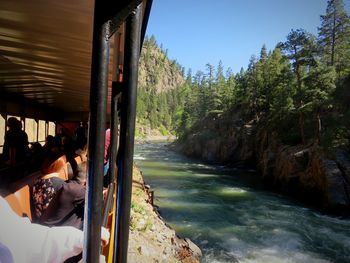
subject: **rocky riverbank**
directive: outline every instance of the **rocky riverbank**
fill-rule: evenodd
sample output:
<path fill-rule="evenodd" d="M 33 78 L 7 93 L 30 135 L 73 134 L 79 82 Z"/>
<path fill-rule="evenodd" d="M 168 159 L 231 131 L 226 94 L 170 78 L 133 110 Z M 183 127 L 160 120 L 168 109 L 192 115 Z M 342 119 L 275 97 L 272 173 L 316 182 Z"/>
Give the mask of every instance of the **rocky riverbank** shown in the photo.
<path fill-rule="evenodd" d="M 157 210 L 152 204 L 152 195 L 149 187 L 145 185 L 142 174 L 138 168 L 134 165 L 133 180 L 133 185 L 131 211 L 131 217 L 129 243 L 128 262 L 136 263 L 143 262 L 147 263 L 152 262 L 176 263 L 180 262 L 187 263 L 199 263 L 201 252 L 199 248 L 187 238 L 184 239 L 177 236 L 174 230 L 169 227 L 162 219 Z"/>
<path fill-rule="evenodd" d="M 263 179 L 270 188 L 292 195 L 306 203 L 315 205 L 327 212 L 343 215 L 350 215 L 350 152 L 346 149 L 334 149 L 330 152 L 311 142 L 305 145 L 285 145 L 279 140 L 277 135 L 270 133 L 255 122 L 243 123 L 238 116 L 232 116 L 231 121 L 221 121 L 209 122 L 199 131 L 189 135 L 185 141 L 177 143 L 174 148 L 186 155 L 210 162 L 215 162 L 234 165 L 254 165 L 260 172 Z"/>

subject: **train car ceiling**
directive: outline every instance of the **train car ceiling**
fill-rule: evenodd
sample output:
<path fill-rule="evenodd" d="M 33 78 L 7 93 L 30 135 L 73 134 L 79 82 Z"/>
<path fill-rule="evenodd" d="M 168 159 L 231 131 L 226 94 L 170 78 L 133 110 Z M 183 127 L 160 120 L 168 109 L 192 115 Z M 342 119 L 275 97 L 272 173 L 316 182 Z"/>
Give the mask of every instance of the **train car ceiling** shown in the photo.
<path fill-rule="evenodd" d="M 0 111 L 23 116 L 47 119 L 51 118 L 56 120 L 60 118 L 75 120 L 87 119 L 89 108 L 92 38 L 94 6 L 94 0 L 30 0 L 0 0 Z M 116 9 L 119 15 L 111 20 L 111 35 L 116 31 L 132 9 L 142 1 L 122 1 L 105 1 L 105 10 L 100 10 L 106 20 L 110 19 L 109 13 L 114 14 Z M 111 38 L 111 63 L 113 59 L 113 38 Z M 109 85 L 108 97 L 110 95 L 111 85 Z M 111 84 L 112 72 L 109 78 Z M 117 46 L 123 48 L 123 44 Z"/>

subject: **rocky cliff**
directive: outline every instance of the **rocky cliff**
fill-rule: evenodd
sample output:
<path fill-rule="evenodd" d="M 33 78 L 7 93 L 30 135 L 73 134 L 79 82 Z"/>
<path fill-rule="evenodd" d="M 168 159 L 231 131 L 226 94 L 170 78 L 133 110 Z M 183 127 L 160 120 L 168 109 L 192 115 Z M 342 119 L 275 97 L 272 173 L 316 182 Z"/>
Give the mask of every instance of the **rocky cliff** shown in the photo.
<path fill-rule="evenodd" d="M 340 214 L 349 214 L 350 210 L 349 166 L 350 162 L 349 154 L 347 151 L 339 149 L 335 150 L 336 154 L 331 154 L 327 153 L 320 147 L 315 144 L 290 146 L 282 144 L 272 135 L 262 132 L 257 138 L 256 142 L 257 150 L 255 153 L 259 170 L 264 180 L 273 187 L 288 193 L 306 202 L 317 205 L 329 212 Z"/>
<path fill-rule="evenodd" d="M 184 83 L 184 79 L 181 70 L 181 66 L 174 60 L 169 59 L 166 51 L 162 50 L 158 45 L 154 37 L 146 38 L 142 49 L 140 61 L 139 68 L 138 84 L 141 89 L 146 89 L 147 91 L 154 90 L 158 93 L 170 90 L 177 88 Z"/>
<path fill-rule="evenodd" d="M 279 141 L 277 135 L 269 132 L 254 121 L 243 123 L 237 114 L 229 119 L 225 118 L 210 121 L 195 132 L 188 136 L 186 140 L 177 144 L 176 149 L 187 155 L 210 162 L 217 162 L 227 164 L 246 164 L 256 166 L 267 186 L 292 195 L 303 201 L 322 208 L 328 212 L 340 214 L 350 214 L 350 157 L 349 152 L 343 149 L 335 149 L 332 154 L 326 152 L 320 147 L 314 144 L 304 145 L 286 145 Z"/>

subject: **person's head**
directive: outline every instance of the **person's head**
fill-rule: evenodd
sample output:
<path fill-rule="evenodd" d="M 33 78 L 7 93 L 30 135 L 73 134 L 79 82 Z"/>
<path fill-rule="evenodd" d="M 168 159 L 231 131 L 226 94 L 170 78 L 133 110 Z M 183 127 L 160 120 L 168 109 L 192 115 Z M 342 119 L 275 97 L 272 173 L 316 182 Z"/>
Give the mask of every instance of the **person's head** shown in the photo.
<path fill-rule="evenodd" d="M 50 135 L 48 135 L 45 140 L 45 144 L 48 145 L 54 145 L 55 141 L 54 136 Z"/>
<path fill-rule="evenodd" d="M 46 151 L 59 152 L 61 146 L 59 142 L 59 139 L 52 136 L 53 135 L 48 135 L 45 140 L 45 143 L 44 148 Z"/>
<path fill-rule="evenodd" d="M 65 155 L 61 155 L 63 154 L 54 148 L 49 151 L 48 152 L 46 158 L 43 163 L 41 167 L 41 173 L 44 175 L 55 172 L 59 173 L 63 168 L 66 163 L 66 157 Z"/>
<path fill-rule="evenodd" d="M 10 129 L 15 129 L 19 127 L 18 122 L 20 122 L 17 118 L 13 117 L 10 117 L 7 121 L 7 125 L 9 128 Z"/>
<path fill-rule="evenodd" d="M 22 130 L 23 125 L 22 127 L 22 121 L 18 120 L 17 121 L 17 128 L 20 130 Z"/>
<path fill-rule="evenodd" d="M 40 152 L 42 149 L 42 145 L 38 142 L 33 142 L 35 143 L 31 143 L 31 147 L 30 149 L 32 153 L 40 153 Z"/>

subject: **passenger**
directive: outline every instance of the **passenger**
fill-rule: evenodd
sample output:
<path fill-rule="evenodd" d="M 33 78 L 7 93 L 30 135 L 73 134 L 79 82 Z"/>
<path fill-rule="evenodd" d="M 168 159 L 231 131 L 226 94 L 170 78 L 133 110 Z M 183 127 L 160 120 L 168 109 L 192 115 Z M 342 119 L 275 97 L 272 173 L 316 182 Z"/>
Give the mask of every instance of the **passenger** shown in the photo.
<path fill-rule="evenodd" d="M 31 143 L 31 146 L 29 150 L 30 150 L 30 154 L 33 156 L 34 155 L 38 155 L 42 153 L 42 145 L 38 142 L 33 142 L 35 143 Z"/>
<path fill-rule="evenodd" d="M 104 155 L 104 175 L 106 176 L 107 173 L 109 168 L 109 161 L 110 145 L 110 128 L 108 128 L 105 133 L 105 138 Z"/>
<path fill-rule="evenodd" d="M 35 181 L 32 189 L 33 203 L 36 221 L 47 226 L 73 226 L 79 229 L 83 229 L 83 221 L 85 197 L 85 186 L 79 182 L 74 180 L 65 181 L 59 177 L 59 171 L 65 165 L 65 161 L 64 157 L 57 158 L 57 156 L 53 155 L 42 168 L 43 176 Z M 83 174 L 87 172 L 82 165 L 80 179 L 82 183 L 84 183 Z"/>
<path fill-rule="evenodd" d="M 45 143 L 43 147 L 43 151 L 47 153 L 53 148 L 55 147 L 59 147 L 56 142 L 57 142 L 57 141 L 54 136 L 50 135 L 48 135 L 45 140 Z"/>
<path fill-rule="evenodd" d="M 85 162 L 78 165 L 78 174 L 71 180 L 63 182 L 61 187 L 54 196 L 46 210 L 44 211 L 39 219 L 39 223 L 49 226 L 73 226 L 79 229 L 83 229 L 84 210 L 85 200 L 85 194 L 86 190 L 85 186 L 86 178 L 86 164 Z"/>
<path fill-rule="evenodd" d="M 40 167 L 45 157 L 45 153 L 43 150 L 43 146 L 38 142 L 33 142 L 35 143 L 31 143 L 30 152 L 30 156 L 29 161 L 30 159 L 29 167 L 28 167 L 31 172 L 37 171 Z"/>
<path fill-rule="evenodd" d="M 75 134 L 76 136 L 76 142 L 78 149 L 83 149 L 87 142 L 86 129 L 86 128 L 83 122 L 80 122 Z"/>
<path fill-rule="evenodd" d="M 109 183 L 109 179 L 108 175 L 110 164 L 109 158 L 110 154 L 110 128 L 108 128 L 105 133 L 105 138 L 104 155 L 104 186 L 106 187 Z"/>
<path fill-rule="evenodd" d="M 87 149 L 88 145 L 86 143 L 83 149 L 77 149 L 75 152 L 76 155 L 80 156 L 82 162 L 87 161 Z"/>
<path fill-rule="evenodd" d="M 77 167 L 76 168 L 77 164 L 74 158 L 75 158 L 76 154 L 75 152 L 76 150 L 76 146 L 75 142 L 70 136 L 66 135 L 62 140 L 62 144 L 60 149 L 62 154 L 64 154 L 65 155 L 67 160 L 70 164 L 72 167 L 73 171 L 75 171 Z"/>
<path fill-rule="evenodd" d="M 53 198 L 58 192 L 61 188 L 63 184 L 64 180 L 59 177 L 59 173 L 61 169 L 63 169 L 66 160 L 60 157 L 60 153 L 52 152 L 52 151 L 48 153 L 48 157 L 44 162 L 41 169 L 42 176 L 34 181 L 32 189 L 32 193 L 34 210 L 34 214 L 37 219 L 39 219 L 45 211 Z"/>
<path fill-rule="evenodd" d="M 7 122 L 8 130 L 5 134 L 3 150 L 3 158 L 6 163 L 12 166 L 16 165 L 16 163 L 24 161 L 29 151 L 28 142 L 28 137 L 25 131 L 22 130 L 22 124 L 19 120 L 14 117 L 10 117 Z"/>
<path fill-rule="evenodd" d="M 25 263 L 61 263 L 66 260 L 81 253 L 83 248 L 84 235 L 82 231 L 73 227 L 63 226 L 65 227 L 48 227 L 36 224 L 30 222 L 28 218 L 22 218 L 15 214 L 4 198 L 0 196 L 0 212 L 1 216 L 0 225 L 0 262 L 7 263 Z M 102 245 L 108 245 L 109 233 L 105 228 L 101 228 L 101 237 Z"/>
<path fill-rule="evenodd" d="M 59 139 L 61 144 L 62 144 L 62 142 L 63 138 L 67 136 L 67 135 L 62 127 L 61 127 L 57 133 L 55 137 Z"/>
<path fill-rule="evenodd" d="M 87 171 L 87 164 L 86 160 L 84 160 L 79 164 L 78 163 L 77 167 L 76 171 L 72 180 L 76 181 L 82 185 L 86 185 Z"/>

